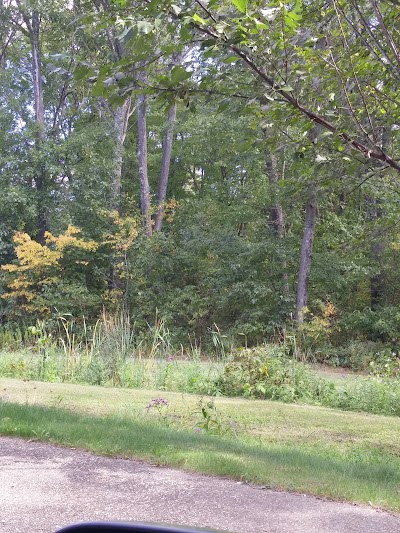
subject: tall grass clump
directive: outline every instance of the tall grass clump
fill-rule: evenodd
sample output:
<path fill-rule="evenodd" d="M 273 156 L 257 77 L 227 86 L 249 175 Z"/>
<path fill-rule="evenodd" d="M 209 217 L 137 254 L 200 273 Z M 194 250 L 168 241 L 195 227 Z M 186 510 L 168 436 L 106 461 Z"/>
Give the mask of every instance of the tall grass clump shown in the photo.
<path fill-rule="evenodd" d="M 137 331 L 128 314 L 123 313 L 111 315 L 104 312 L 94 325 L 86 324 L 85 318 L 79 321 L 67 313 L 58 317 L 56 323 L 52 325 L 40 322 L 26 330 L 27 347 L 19 352 L 0 352 L 0 376 L 43 381 L 80 383 L 166 390 L 211 394 L 215 391 L 214 382 L 216 374 L 221 367 L 221 362 L 203 361 L 199 349 L 193 346 L 188 350 L 174 348 L 170 331 L 162 318 L 156 316 L 153 324 L 148 324 L 147 330 Z"/>
<path fill-rule="evenodd" d="M 23 348 L 26 336 L 26 332 L 23 328 L 16 324 L 17 325 L 0 325 L 0 350 L 15 351 L 20 350 Z"/>
<path fill-rule="evenodd" d="M 76 380 L 100 385 L 110 383 L 114 385 L 120 385 L 120 374 L 119 369 L 122 363 L 134 352 L 135 342 L 135 332 L 128 315 L 122 312 L 114 315 L 108 315 L 104 310 L 102 315 L 92 328 L 85 327 L 85 344 L 82 359 L 75 375 Z"/>
<path fill-rule="evenodd" d="M 397 379 L 388 379 L 377 377 L 373 377 L 365 378 L 361 377 L 345 385 L 345 386 L 333 388 L 330 393 L 321 397 L 321 403 L 328 406 L 346 410 L 364 411 L 369 413 L 400 416 L 400 381 Z"/>

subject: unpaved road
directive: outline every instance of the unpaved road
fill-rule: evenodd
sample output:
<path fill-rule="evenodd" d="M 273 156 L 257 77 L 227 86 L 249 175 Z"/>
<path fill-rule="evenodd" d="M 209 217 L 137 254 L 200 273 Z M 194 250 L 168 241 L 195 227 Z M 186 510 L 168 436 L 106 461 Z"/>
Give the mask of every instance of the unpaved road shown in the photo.
<path fill-rule="evenodd" d="M 68 449 L 38 442 L 28 442 L 18 439 L 0 437 L 0 533 L 50 533 L 62 526 L 81 521 L 96 520 L 152 521 L 213 528 L 240 533 L 400 533 L 400 518 L 366 507 L 323 501 L 312 497 L 256 488 L 228 480 L 186 473 L 181 471 L 156 467 L 138 461 L 101 457 L 74 449 Z"/>

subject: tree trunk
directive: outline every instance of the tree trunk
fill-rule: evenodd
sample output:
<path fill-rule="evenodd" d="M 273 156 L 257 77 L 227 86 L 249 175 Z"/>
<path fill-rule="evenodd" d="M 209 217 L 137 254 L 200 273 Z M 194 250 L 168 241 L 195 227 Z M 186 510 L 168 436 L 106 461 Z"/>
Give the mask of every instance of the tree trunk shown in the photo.
<path fill-rule="evenodd" d="M 32 75 L 34 94 L 34 99 L 35 117 L 38 128 L 39 135 L 43 136 L 45 123 L 44 116 L 43 86 L 42 79 L 41 55 L 40 46 L 40 19 L 38 11 L 34 11 L 32 14 L 32 22 L 30 28 L 30 36 L 32 56 Z"/>
<path fill-rule="evenodd" d="M 308 300 L 308 288 L 311 265 L 312 253 L 317 211 L 316 192 L 314 188 L 310 192 L 309 198 L 306 204 L 306 211 L 300 261 L 297 291 L 296 312 L 296 319 L 299 324 L 303 323 L 304 319 L 304 310 L 307 306 Z"/>
<path fill-rule="evenodd" d="M 371 257 L 374 264 L 379 266 L 379 271 L 370 278 L 370 301 L 371 309 L 374 310 L 378 309 L 383 303 L 385 291 L 385 279 L 383 271 L 381 269 L 382 258 L 386 247 L 384 237 L 378 233 L 380 231 L 375 231 L 371 241 Z M 367 200 L 370 205 L 369 214 L 369 220 L 372 222 L 382 218 L 383 212 L 381 204 L 381 200 L 369 198 Z"/>
<path fill-rule="evenodd" d="M 40 16 L 38 12 L 33 10 L 30 21 L 26 13 L 22 11 L 22 15 L 28 31 L 30 40 L 32 57 L 31 61 L 31 69 L 34 97 L 34 104 L 36 129 L 36 149 L 41 150 L 45 135 L 45 121 L 42 74 L 42 68 L 40 42 Z M 47 230 L 47 220 L 44 193 L 45 195 L 46 178 L 44 166 L 44 162 L 42 162 L 42 157 L 39 157 L 39 163 L 34 178 L 35 187 L 37 192 L 37 206 L 38 212 L 37 216 L 38 240 L 42 245 L 45 240 L 45 233 Z"/>
<path fill-rule="evenodd" d="M 11 27 L 4 27 L 0 36 L 0 71 L 5 70 L 6 66 L 6 61 L 8 48 L 12 46 L 13 39 L 17 31 Z M 0 13 L 0 16 L 4 16 L 4 13 Z"/>
<path fill-rule="evenodd" d="M 115 111 L 114 122 L 115 144 L 114 164 L 111 188 L 111 209 L 116 210 L 119 214 L 121 211 L 121 197 L 122 187 L 121 183 L 123 162 L 124 146 L 127 133 L 129 119 L 131 108 L 131 99 L 129 96 L 122 106 L 118 106 Z"/>
<path fill-rule="evenodd" d="M 370 279 L 370 293 L 371 309 L 376 311 L 384 302 L 386 283 L 385 276 L 382 263 L 386 245 L 385 239 L 378 227 L 373 230 L 371 246 L 371 255 L 373 263 L 378 266 L 379 264 L 379 270 Z M 382 199 L 369 197 L 367 200 L 370 205 L 369 214 L 369 220 L 373 223 L 383 217 L 384 211 Z M 383 150 L 385 150 L 390 141 L 391 133 L 390 128 L 383 126 L 378 130 L 379 140 Z"/>
<path fill-rule="evenodd" d="M 171 105 L 168 111 L 167 123 L 166 128 L 163 146 L 163 154 L 158 188 L 157 203 L 158 209 L 155 220 L 155 225 L 154 230 L 158 232 L 161 231 L 164 211 L 164 204 L 166 197 L 168 182 L 173 140 L 173 133 L 176 117 L 177 105 L 175 100 Z"/>
<path fill-rule="evenodd" d="M 270 223 L 276 235 L 279 239 L 283 239 L 285 231 L 285 220 L 283 208 L 279 203 L 275 203 L 271 208 L 270 213 Z M 278 176 L 277 159 L 274 153 L 269 153 L 267 156 L 266 165 L 269 182 L 271 186 L 274 202 L 276 199 L 276 189 L 278 181 Z M 283 257 L 282 262 L 282 268 L 283 290 L 285 294 L 289 294 L 289 286 L 286 261 Z"/>
<path fill-rule="evenodd" d="M 143 218 L 144 232 L 147 237 L 152 235 L 150 192 L 148 177 L 147 139 L 147 130 L 146 113 L 147 99 L 146 94 L 140 94 L 138 98 L 138 168 L 140 185 L 141 205 L 141 210 Z M 142 70 L 138 77 L 139 81 L 144 82 L 146 81 L 146 73 Z M 143 67 L 143 61 L 140 66 Z"/>

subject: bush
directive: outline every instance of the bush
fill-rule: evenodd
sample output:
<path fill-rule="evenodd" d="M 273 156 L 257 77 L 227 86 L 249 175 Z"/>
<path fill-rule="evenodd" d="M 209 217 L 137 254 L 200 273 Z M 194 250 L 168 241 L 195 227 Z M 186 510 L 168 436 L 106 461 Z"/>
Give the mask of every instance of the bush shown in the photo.
<path fill-rule="evenodd" d="M 305 365 L 287 356 L 283 348 L 269 345 L 257 348 L 241 350 L 234 355 L 231 361 L 226 364 L 222 377 L 217 380 L 216 387 L 224 394 L 231 396 L 242 396 L 251 398 L 279 400 L 286 402 L 299 402 L 312 403 L 347 410 L 362 411 L 379 414 L 400 416 L 400 383 L 398 379 L 378 377 L 361 377 L 356 380 L 348 381 L 338 384 L 332 381 L 320 378 L 316 375 Z M 393 360 L 393 369 L 398 369 L 396 360 Z M 392 370 L 392 366 L 384 367 L 386 371 Z"/>
<path fill-rule="evenodd" d="M 307 398 L 312 399 L 318 396 L 318 391 L 321 386 L 320 380 L 314 376 L 306 366 L 287 356 L 283 348 L 270 345 L 266 345 L 258 348 L 243 349 L 234 354 L 233 359 L 225 365 L 224 373 L 217 384 L 223 394 L 232 396 L 239 395 L 252 398 L 269 399 L 275 399 L 289 402 Z"/>
<path fill-rule="evenodd" d="M 395 356 L 395 354 L 393 353 L 389 355 L 385 352 L 377 355 L 380 356 L 375 360 L 369 363 L 370 374 L 376 377 L 381 378 L 400 378 L 400 358 Z"/>
<path fill-rule="evenodd" d="M 390 357 L 391 353 L 390 347 L 389 347 L 381 342 L 353 340 L 346 344 L 335 348 L 331 347 L 325 350 L 325 354 L 322 362 L 336 366 L 343 366 L 357 371 L 368 370 L 371 362 L 379 361 L 384 356 Z"/>
<path fill-rule="evenodd" d="M 367 338 L 371 340 L 381 342 L 390 346 L 393 351 L 400 351 L 400 310 L 399 306 L 387 306 L 376 310 L 372 310 L 368 308 L 363 310 L 345 314 L 342 318 L 339 325 L 344 334 L 360 337 Z"/>

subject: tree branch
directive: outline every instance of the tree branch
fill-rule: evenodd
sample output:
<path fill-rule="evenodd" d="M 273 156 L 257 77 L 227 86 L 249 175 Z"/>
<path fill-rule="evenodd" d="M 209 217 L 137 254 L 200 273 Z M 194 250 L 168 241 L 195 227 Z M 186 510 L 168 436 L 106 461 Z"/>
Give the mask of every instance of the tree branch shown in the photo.
<path fill-rule="evenodd" d="M 370 3 L 375 14 L 378 20 L 379 24 L 386 39 L 389 45 L 392 50 L 396 60 L 400 67 L 400 55 L 398 50 L 390 34 L 389 33 L 380 11 L 375 0 L 370 0 Z"/>

